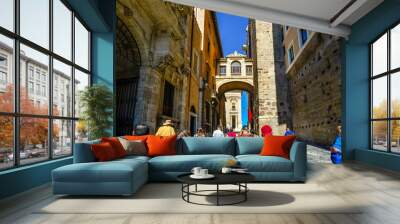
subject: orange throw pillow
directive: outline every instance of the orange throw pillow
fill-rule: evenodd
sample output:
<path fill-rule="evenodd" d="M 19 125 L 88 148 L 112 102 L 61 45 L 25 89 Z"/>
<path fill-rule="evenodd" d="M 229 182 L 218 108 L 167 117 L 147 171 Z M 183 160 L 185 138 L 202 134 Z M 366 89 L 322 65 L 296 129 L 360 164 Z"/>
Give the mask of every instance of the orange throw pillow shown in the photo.
<path fill-rule="evenodd" d="M 111 145 L 114 150 L 115 154 L 117 157 L 118 158 L 125 157 L 126 155 L 126 151 L 118 139 L 119 138 L 113 137 L 103 137 L 101 140 L 101 142 L 107 142 Z"/>
<path fill-rule="evenodd" d="M 145 142 L 149 135 L 137 136 L 130 136 L 126 135 L 128 136 L 124 136 L 125 139 L 130 141 L 134 141 L 138 140 L 143 141 Z"/>
<path fill-rule="evenodd" d="M 100 162 L 113 160 L 117 158 L 117 157 L 113 148 L 111 144 L 107 142 L 103 142 L 98 144 L 93 144 L 91 145 L 91 149 L 96 159 L 96 160 Z"/>
<path fill-rule="evenodd" d="M 264 144 L 262 149 L 260 155 L 265 156 L 278 156 L 283 157 L 287 159 L 289 159 L 290 155 L 290 149 L 296 137 L 294 136 L 265 136 L 264 139 Z"/>
<path fill-rule="evenodd" d="M 176 155 L 176 141 L 177 137 L 176 135 L 172 136 L 165 137 L 161 136 L 155 136 L 149 135 L 146 141 L 148 149 L 148 156 L 152 157 L 166 155 Z"/>

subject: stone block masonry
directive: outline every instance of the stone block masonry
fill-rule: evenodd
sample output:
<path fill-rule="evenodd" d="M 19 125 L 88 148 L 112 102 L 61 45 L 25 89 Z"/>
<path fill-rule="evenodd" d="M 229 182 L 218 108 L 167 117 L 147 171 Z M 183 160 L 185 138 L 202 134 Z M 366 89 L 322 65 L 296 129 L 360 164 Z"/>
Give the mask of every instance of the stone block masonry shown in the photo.
<path fill-rule="evenodd" d="M 293 69 L 288 73 L 289 78 L 290 94 L 293 120 L 293 127 L 297 135 L 300 139 L 320 145 L 331 145 L 336 135 L 336 127 L 341 121 L 341 54 L 340 43 L 341 39 L 323 34 L 315 34 L 315 38 L 318 38 L 318 44 L 315 49 L 309 54 L 305 55 L 304 63 L 295 70 Z"/>
<path fill-rule="evenodd" d="M 263 125 L 268 125 L 272 127 L 274 135 L 282 135 L 287 127 L 291 117 L 288 102 L 288 86 L 283 59 L 282 32 L 280 26 L 265 22 L 255 20 L 251 20 L 249 28 L 250 36 L 251 55 L 253 58 L 256 70 L 254 75 L 255 89 L 255 118 L 258 125 L 258 131 Z"/>

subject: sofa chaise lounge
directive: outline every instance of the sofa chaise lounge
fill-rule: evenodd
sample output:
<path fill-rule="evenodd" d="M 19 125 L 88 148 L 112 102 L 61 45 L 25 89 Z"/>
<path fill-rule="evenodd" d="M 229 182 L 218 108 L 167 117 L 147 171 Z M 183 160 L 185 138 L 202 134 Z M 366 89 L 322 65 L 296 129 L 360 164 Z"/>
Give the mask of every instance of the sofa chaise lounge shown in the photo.
<path fill-rule="evenodd" d="M 243 168 L 247 168 L 249 172 L 255 176 L 257 182 L 304 182 L 306 178 L 306 170 L 307 160 L 305 143 L 297 141 L 293 143 L 290 152 L 290 159 L 274 156 L 260 156 L 259 154 L 263 146 L 263 138 L 252 138 L 248 137 L 234 138 L 214 138 L 210 137 L 203 138 L 186 137 L 178 140 L 176 145 L 177 155 L 159 156 L 151 158 L 146 156 L 128 156 L 121 159 L 104 162 L 97 162 L 91 150 L 91 144 L 99 143 L 99 141 L 94 141 L 76 144 L 72 164 L 57 168 L 52 173 L 53 194 L 82 195 L 132 195 L 142 186 L 149 181 L 154 182 L 175 181 L 178 175 L 190 172 L 193 167 L 199 166 L 208 169 L 212 172 L 217 172 L 231 160 L 235 160 Z"/>

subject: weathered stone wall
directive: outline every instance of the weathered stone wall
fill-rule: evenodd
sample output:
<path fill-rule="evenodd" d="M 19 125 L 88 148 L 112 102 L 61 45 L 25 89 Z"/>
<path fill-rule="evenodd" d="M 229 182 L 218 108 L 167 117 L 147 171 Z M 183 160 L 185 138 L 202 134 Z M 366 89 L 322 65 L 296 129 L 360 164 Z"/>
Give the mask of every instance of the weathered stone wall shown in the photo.
<path fill-rule="evenodd" d="M 289 74 L 290 95 L 292 107 L 293 127 L 298 137 L 306 141 L 321 145 L 331 145 L 336 133 L 336 126 L 340 123 L 341 117 L 341 62 L 340 39 L 328 35 L 320 34 L 315 34 L 319 44 L 306 57 L 299 68 Z"/>
<path fill-rule="evenodd" d="M 254 82 L 255 84 L 255 112 L 254 116 L 258 131 L 263 125 L 267 125 L 271 126 L 275 135 L 282 135 L 286 129 L 288 121 L 290 121 L 290 114 L 288 102 L 288 85 L 284 70 L 282 40 L 282 31 L 279 25 L 275 25 L 270 23 L 255 20 L 251 20 L 249 28 L 250 36 L 249 44 L 251 53 L 250 54 L 255 62 Z"/>
<path fill-rule="evenodd" d="M 165 2 L 158 0 L 122 0 L 117 2 L 117 17 L 126 24 L 137 44 L 141 58 L 140 71 L 136 101 L 134 117 L 134 125 L 139 124 L 147 124 L 153 133 L 164 119 L 171 119 L 175 121 L 179 124 L 178 128 L 182 128 L 188 125 L 188 116 L 186 116 L 188 100 L 188 92 L 190 68 L 190 42 L 187 33 L 191 29 L 189 21 L 192 14 L 192 8 Z M 163 114 L 164 85 L 165 81 L 170 82 L 175 88 L 173 117 L 165 117 Z"/>

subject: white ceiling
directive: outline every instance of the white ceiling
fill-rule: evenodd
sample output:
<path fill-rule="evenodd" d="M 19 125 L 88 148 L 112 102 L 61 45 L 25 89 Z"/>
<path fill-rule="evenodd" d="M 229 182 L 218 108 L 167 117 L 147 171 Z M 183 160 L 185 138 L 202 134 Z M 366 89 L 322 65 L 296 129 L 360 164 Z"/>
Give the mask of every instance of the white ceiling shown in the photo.
<path fill-rule="evenodd" d="M 346 37 L 350 34 L 350 26 L 382 2 L 384 0 L 165 0 L 172 2 L 203 8 L 219 12 L 223 12 L 265 21 L 285 25 L 296 27 L 339 36 Z"/>

